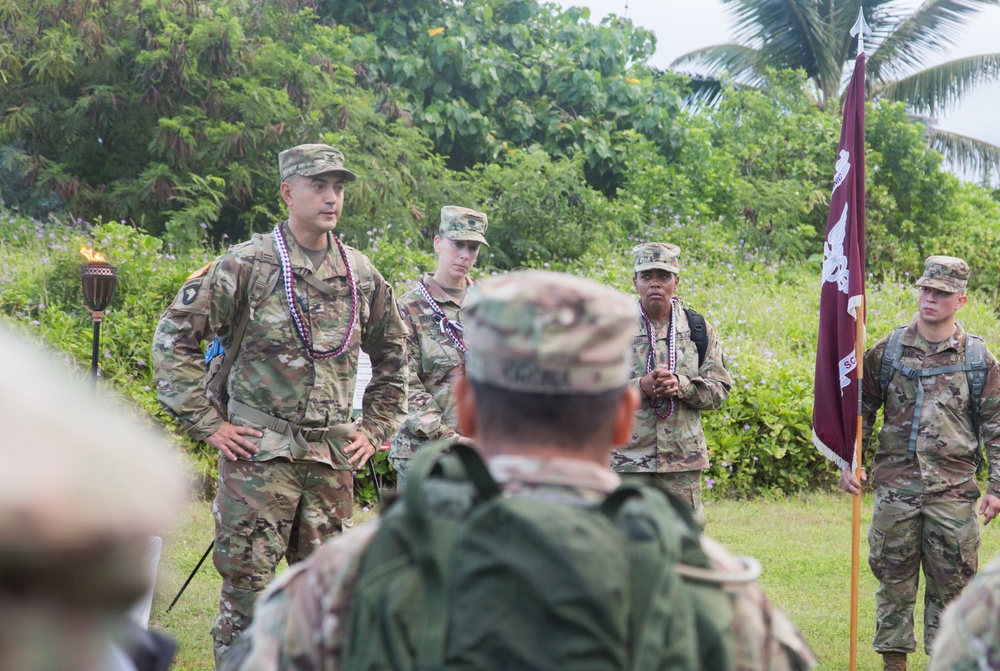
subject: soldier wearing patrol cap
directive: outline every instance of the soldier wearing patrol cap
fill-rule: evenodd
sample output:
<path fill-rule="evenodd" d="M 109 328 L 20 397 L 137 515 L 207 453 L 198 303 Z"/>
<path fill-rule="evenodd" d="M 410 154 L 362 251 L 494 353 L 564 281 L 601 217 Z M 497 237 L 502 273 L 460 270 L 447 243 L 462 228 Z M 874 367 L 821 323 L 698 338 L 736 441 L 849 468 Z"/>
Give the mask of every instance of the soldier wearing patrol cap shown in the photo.
<path fill-rule="evenodd" d="M 905 670 L 907 654 L 916 651 L 913 616 L 921 566 L 925 577 L 924 620 L 924 648 L 928 653 L 937 648 L 936 638 L 942 610 L 975 575 L 978 564 L 979 531 L 975 508 L 980 492 L 975 479 L 983 445 L 989 460 L 989 483 L 978 510 L 988 524 L 1000 511 L 1000 369 L 982 339 L 966 333 L 954 318 L 967 301 L 966 290 L 970 272 L 965 260 L 948 256 L 930 256 L 916 284 L 919 288 L 918 315 L 912 324 L 898 328 L 867 351 L 864 358 L 862 441 L 867 456 L 878 409 L 882 408 L 884 420 L 873 456 L 874 507 L 869 535 L 869 565 L 879 582 L 874 643 L 887 671 Z M 847 493 L 859 493 L 860 485 L 850 468 L 842 472 L 840 483 Z"/>
<path fill-rule="evenodd" d="M 639 394 L 628 382 L 630 365 L 629 346 L 638 310 L 626 295 L 590 280 L 540 271 L 525 271 L 487 278 L 472 287 L 465 304 L 465 326 L 470 345 L 463 377 L 455 383 L 459 433 L 473 437 L 493 479 L 507 497 L 554 512 L 552 505 L 580 509 L 600 504 L 620 483 L 620 477 L 608 468 L 610 446 L 628 441 Z M 400 500 L 379 519 L 328 543 L 305 563 L 277 578 L 261 597 L 254 622 L 229 661 L 243 671 L 355 668 L 344 658 L 349 646 L 351 605 L 361 599 L 359 577 L 376 535 L 400 515 Z M 699 579 L 724 583 L 732 598 L 722 599 L 719 612 L 705 612 L 706 617 L 730 624 L 721 640 L 697 641 L 693 631 L 653 634 L 660 641 L 692 645 L 671 661 L 671 668 L 732 668 L 728 665 L 697 667 L 697 654 L 724 649 L 736 669 L 771 671 L 812 668 L 815 660 L 786 617 L 771 607 L 755 579 L 739 578 L 753 562 L 732 556 L 719 545 L 706 539 L 702 549 L 712 562 Z M 522 617 L 545 617 L 534 610 L 541 601 L 519 594 L 505 600 L 506 609 L 483 607 L 480 616 L 494 640 L 471 639 L 493 647 L 499 632 Z M 400 638 L 405 630 L 420 632 L 420 622 L 405 620 L 387 627 L 392 658 L 403 667 L 419 641 Z M 536 634 L 516 643 L 542 660 L 553 645 L 542 624 Z M 594 561 L 583 536 L 561 527 L 564 538 L 554 537 Z M 382 608 L 393 608 L 403 596 L 395 592 L 374 598 Z M 593 631 L 581 625 L 577 628 L 588 643 L 611 631 Z M 449 622 L 446 639 L 462 636 L 464 622 Z M 535 589 L 542 592 L 549 586 L 539 578 Z M 411 566 L 395 567 L 397 574 L 413 570 Z M 377 625 L 359 633 L 382 633 Z M 597 611 L 609 604 L 592 604 Z"/>
<path fill-rule="evenodd" d="M 42 353 L 0 326 L 0 421 L 4 425 L 0 448 L 0 658 L 0 669 L 23 671 L 104 671 L 113 657 L 112 641 L 126 634 L 129 609 L 151 586 L 146 550 L 150 535 L 167 532 L 188 488 L 176 454 L 161 436 L 122 414 L 121 408 L 98 403 L 84 387 L 78 387 Z"/>
<path fill-rule="evenodd" d="M 455 381 L 462 376 L 467 348 L 462 322 L 462 307 L 467 292 L 473 281 L 470 275 L 482 246 L 487 244 L 485 234 L 488 225 L 487 214 L 469 208 L 445 205 L 441 211 L 440 228 L 433 241 L 437 264 L 435 272 L 422 274 L 414 288 L 398 300 L 398 307 L 409 330 L 407 341 L 409 365 L 409 416 L 391 440 L 390 459 L 396 472 L 398 486 L 402 487 L 414 453 L 425 443 L 444 439 L 468 443 L 470 439 L 457 433 L 453 386 Z"/>
<path fill-rule="evenodd" d="M 213 560 L 223 579 L 219 616 L 212 632 L 217 663 L 251 619 L 254 599 L 270 580 L 282 555 L 293 565 L 353 521 L 353 469 L 361 468 L 406 416 L 405 327 L 396 308 L 393 291 L 366 256 L 342 243 L 334 233 L 342 212 L 345 184 L 356 179 L 340 150 L 323 144 L 304 144 L 279 154 L 280 193 L 288 209 L 288 219 L 268 233 L 236 246 L 190 277 L 162 318 L 154 336 L 153 355 L 159 401 L 179 420 L 190 436 L 219 450 L 219 492 L 213 506 L 217 526 Z M 205 393 L 202 345 L 217 336 L 226 350 L 228 404 L 217 408 Z M 372 358 L 372 379 L 366 388 L 360 420 L 350 421 L 359 356 L 362 350 Z"/>
<path fill-rule="evenodd" d="M 634 268 L 633 285 L 639 296 L 639 315 L 631 344 L 631 385 L 642 393 L 642 400 L 629 444 L 612 452 L 613 470 L 648 482 L 678 497 L 691 507 L 699 524 L 704 527 L 706 521 L 702 499 L 702 472 L 709 464 L 706 440 L 701 425 L 701 411 L 718 409 L 728 397 L 733 381 L 724 364 L 722 348 L 712 328 L 702 316 L 687 308 L 676 294 L 680 274 L 680 248 L 672 244 L 653 242 L 633 247 Z"/>

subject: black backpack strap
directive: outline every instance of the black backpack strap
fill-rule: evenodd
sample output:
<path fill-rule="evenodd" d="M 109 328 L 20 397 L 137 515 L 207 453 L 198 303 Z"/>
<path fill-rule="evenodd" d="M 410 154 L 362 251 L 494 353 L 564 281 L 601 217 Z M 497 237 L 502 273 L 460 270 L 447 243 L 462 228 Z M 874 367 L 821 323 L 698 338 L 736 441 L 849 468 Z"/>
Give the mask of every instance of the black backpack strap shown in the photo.
<path fill-rule="evenodd" d="M 705 317 L 691 308 L 684 308 L 691 330 L 691 339 L 695 343 L 698 354 L 698 365 L 699 369 L 704 363 L 708 346 L 708 335 Z"/>
<path fill-rule="evenodd" d="M 987 367 L 986 355 L 987 349 L 984 339 L 978 336 L 966 334 L 965 367 L 972 405 L 972 422 L 975 435 L 979 442 L 979 427 L 983 397 L 986 383 Z"/>

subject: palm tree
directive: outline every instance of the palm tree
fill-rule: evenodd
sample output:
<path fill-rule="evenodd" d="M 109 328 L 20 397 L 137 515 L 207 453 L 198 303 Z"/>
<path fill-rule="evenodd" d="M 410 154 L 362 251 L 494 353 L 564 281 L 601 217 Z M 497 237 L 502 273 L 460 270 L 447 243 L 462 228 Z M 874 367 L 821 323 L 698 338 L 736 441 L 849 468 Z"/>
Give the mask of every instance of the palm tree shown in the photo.
<path fill-rule="evenodd" d="M 1000 172 L 1000 146 L 934 128 L 933 118 L 956 103 L 979 83 L 1000 79 L 1000 53 L 973 56 L 922 69 L 929 57 L 953 46 L 960 31 L 983 7 L 1000 4 L 1000 0 L 927 0 L 912 12 L 901 10 L 890 0 L 724 0 L 736 20 L 735 42 L 703 48 L 676 58 L 671 68 L 691 69 L 693 96 L 714 101 L 722 93 L 720 78 L 726 72 L 737 85 L 757 86 L 763 83 L 764 68 L 803 68 L 814 87 L 817 103 L 822 107 L 842 96 L 856 51 L 856 40 L 849 34 L 861 8 L 874 34 L 866 41 L 868 98 L 905 102 L 910 112 L 928 125 L 928 143 L 958 167 L 980 172 Z"/>

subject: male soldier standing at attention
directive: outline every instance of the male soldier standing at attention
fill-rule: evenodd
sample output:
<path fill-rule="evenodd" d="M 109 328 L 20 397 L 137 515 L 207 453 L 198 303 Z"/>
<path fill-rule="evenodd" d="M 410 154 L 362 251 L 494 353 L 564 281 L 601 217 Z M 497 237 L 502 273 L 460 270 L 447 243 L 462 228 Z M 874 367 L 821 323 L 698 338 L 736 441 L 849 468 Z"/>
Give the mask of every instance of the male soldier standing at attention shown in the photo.
<path fill-rule="evenodd" d="M 159 401 L 178 418 L 191 437 L 219 449 L 219 492 L 212 507 L 217 521 L 213 562 L 223 578 L 219 616 L 213 631 L 216 663 L 251 619 L 255 598 L 271 579 L 282 555 L 293 565 L 352 522 L 354 469 L 362 467 L 405 417 L 405 326 L 398 314 L 391 287 L 363 254 L 342 244 L 333 233 L 341 216 L 345 184 L 356 176 L 344 166 L 344 154 L 330 146 L 307 143 L 280 153 L 280 193 L 288 209 L 288 219 L 269 233 L 237 246 L 190 276 L 160 322 L 154 337 L 153 352 Z M 221 411 L 210 402 L 203 385 L 205 370 L 201 344 L 217 336 L 226 349 L 228 405 Z M 372 379 L 365 392 L 360 423 L 350 423 L 359 349 L 366 352 L 372 360 Z"/>
<path fill-rule="evenodd" d="M 640 314 L 632 341 L 631 384 L 641 392 L 642 398 L 630 443 L 612 452 L 613 469 L 646 482 L 676 496 L 692 508 L 698 525 L 704 528 L 706 520 L 702 498 L 701 472 L 709 466 L 706 442 L 701 423 L 701 411 L 718 409 L 728 397 L 733 381 L 724 364 L 722 349 L 711 327 L 701 315 L 685 308 L 675 293 L 679 283 L 679 246 L 663 243 L 644 243 L 633 248 L 634 262 L 633 285 L 639 296 Z"/>
<path fill-rule="evenodd" d="M 930 256 L 925 263 L 925 271 L 915 284 L 919 287 L 919 309 L 914 323 L 897 329 L 866 352 L 864 362 L 862 445 L 867 451 L 879 407 L 883 408 L 884 424 L 878 437 L 873 466 L 875 500 L 869 536 L 869 563 L 878 583 L 874 649 L 882 655 L 886 671 L 905 671 L 907 654 L 917 650 L 913 630 L 913 615 L 921 565 L 925 576 L 924 646 L 928 654 L 933 650 L 942 610 L 975 575 L 978 564 L 979 533 L 975 504 L 980 495 L 975 476 L 982 458 L 976 428 L 989 456 L 989 486 L 978 510 L 988 524 L 1000 511 L 1000 369 L 981 338 L 966 334 L 954 317 L 965 303 L 969 269 L 964 260 L 947 256 Z M 861 486 L 849 468 L 841 473 L 841 488 L 854 495 Z"/>
<path fill-rule="evenodd" d="M 608 559 L 636 538 L 617 532 L 606 511 L 638 490 L 617 490 L 621 478 L 608 468 L 611 445 L 627 442 L 640 395 L 628 383 L 630 339 L 637 310 L 627 295 L 588 280 L 538 270 L 485 278 L 471 289 L 463 310 L 470 344 L 464 376 L 455 385 L 459 434 L 474 437 L 477 451 L 453 443 L 454 454 L 435 459 L 445 444 L 424 447 L 415 460 L 402 498 L 378 519 L 327 543 L 306 562 L 283 573 L 260 598 L 255 620 L 226 663 L 243 671 L 293 669 L 298 671 L 377 668 L 615 668 L 726 669 L 786 671 L 811 668 L 815 661 L 786 618 L 769 604 L 755 579 L 757 563 L 736 557 L 699 535 L 682 506 L 674 509 L 658 491 L 640 487 L 645 502 L 663 511 L 650 519 L 637 507 L 626 519 L 641 520 L 639 546 L 623 556 L 644 556 L 627 571 L 608 570 Z M 671 565 L 648 542 L 650 531 L 682 554 L 707 560 L 699 568 L 685 567 L 709 599 L 693 599 L 683 588 L 663 602 Z M 655 569 L 657 579 L 642 581 L 643 567 Z M 386 550 L 397 558 L 383 562 Z"/>
<path fill-rule="evenodd" d="M 446 206 L 441 209 L 440 231 L 434 238 L 434 248 L 438 261 L 434 274 L 426 273 L 419 279 L 415 288 L 399 298 L 398 307 L 410 330 L 407 340 L 409 365 L 409 416 L 391 441 L 390 458 L 397 475 L 397 484 L 401 489 L 414 454 L 424 443 L 445 439 L 468 443 L 468 438 L 459 435 L 455 430 L 456 420 L 452 385 L 463 373 L 466 350 L 461 315 L 464 298 L 473 281 L 470 274 L 482 245 L 486 244 L 485 233 L 488 223 L 485 213 L 462 207 Z"/>

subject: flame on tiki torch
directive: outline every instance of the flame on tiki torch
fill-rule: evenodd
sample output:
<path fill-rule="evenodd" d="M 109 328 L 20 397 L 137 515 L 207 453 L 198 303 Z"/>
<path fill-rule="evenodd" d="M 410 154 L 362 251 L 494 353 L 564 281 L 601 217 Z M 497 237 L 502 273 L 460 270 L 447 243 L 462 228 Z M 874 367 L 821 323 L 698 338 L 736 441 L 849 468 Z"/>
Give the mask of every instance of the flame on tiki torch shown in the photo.
<path fill-rule="evenodd" d="M 84 246 L 80 248 L 80 253 L 86 257 L 89 263 L 107 263 L 106 259 L 102 253 Z"/>

